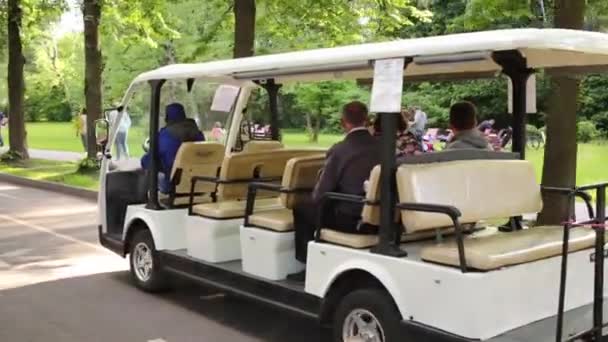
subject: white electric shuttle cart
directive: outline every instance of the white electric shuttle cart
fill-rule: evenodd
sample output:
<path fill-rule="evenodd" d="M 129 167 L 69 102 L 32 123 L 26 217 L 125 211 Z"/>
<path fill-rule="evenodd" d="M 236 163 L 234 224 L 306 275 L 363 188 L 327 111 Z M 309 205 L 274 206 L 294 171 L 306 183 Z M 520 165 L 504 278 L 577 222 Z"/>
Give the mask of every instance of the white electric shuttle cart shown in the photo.
<path fill-rule="evenodd" d="M 184 143 L 180 149 L 170 175 L 171 191 L 167 194 L 157 193 L 160 159 L 152 158 L 148 172 L 111 161 L 110 151 L 117 129 L 100 120 L 96 131 L 102 148 L 99 201 L 99 237 L 102 245 L 129 259 L 134 283 L 146 292 L 164 289 L 170 276 L 184 277 L 250 299 L 319 320 L 320 325 L 331 328 L 331 341 L 603 341 L 605 184 L 570 189 L 540 188 L 530 163 L 524 160 L 526 112 L 531 74 L 542 71 L 554 75 L 578 75 L 608 70 L 608 34 L 552 29 L 522 29 L 471 33 L 331 48 L 195 64 L 170 65 L 141 74 L 132 82 L 119 109 L 122 114 L 129 110 L 133 93 L 141 89 L 149 90 L 149 153 L 157 156 L 162 104 L 185 92 L 194 103 L 212 103 L 200 111 L 203 119 L 214 113 L 225 113 L 227 134 L 220 142 Z M 373 79 L 372 109 L 386 107 L 382 112 L 384 131 L 380 152 L 382 163 L 371 172 L 365 197 L 328 193 L 321 206 L 325 208 L 338 200 L 362 204 L 362 224 L 378 228 L 378 235 L 345 234 L 319 224 L 315 240 L 309 244 L 307 265 L 295 261 L 292 206 L 310 191 L 323 164 L 324 150 L 286 149 L 280 142 L 277 96 L 280 86 L 289 82 Z M 395 161 L 394 136 L 402 82 L 467 79 L 505 76 L 512 85 L 513 154 L 471 151 L 441 152 Z M 571 199 L 579 197 L 586 201 L 591 220 L 559 226 L 523 227 L 521 216 L 542 210 L 541 191 L 557 192 Z M 272 140 L 255 141 L 246 109 L 252 91 L 265 90 L 269 96 Z M 287 280 L 286 276 L 307 266 L 305 284 Z M 501 229 L 486 227 L 481 223 L 503 219 L 510 223 Z M 199 96 L 196 89 L 213 86 L 213 96 Z M 593 193 L 597 205 L 593 207 L 589 193 Z"/>

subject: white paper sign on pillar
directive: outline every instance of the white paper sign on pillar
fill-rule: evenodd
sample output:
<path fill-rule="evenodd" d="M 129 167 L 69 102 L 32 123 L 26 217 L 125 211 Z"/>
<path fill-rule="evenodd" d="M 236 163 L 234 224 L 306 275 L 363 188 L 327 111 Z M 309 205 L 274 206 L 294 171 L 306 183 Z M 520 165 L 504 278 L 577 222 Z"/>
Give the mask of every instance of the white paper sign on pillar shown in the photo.
<path fill-rule="evenodd" d="M 370 111 L 377 113 L 397 113 L 401 111 L 401 104 L 403 81 L 404 58 L 396 58 L 390 59 L 376 60 L 374 66 L 374 75 L 371 98 L 370 105 Z"/>
<path fill-rule="evenodd" d="M 526 113 L 530 114 L 537 113 L 536 77 L 533 73 L 528 79 L 526 89 Z M 513 85 L 511 79 L 507 77 L 508 85 L 508 113 L 511 114 L 513 113 Z"/>
<path fill-rule="evenodd" d="M 210 109 L 211 111 L 226 112 L 230 112 L 235 101 L 239 93 L 240 88 L 236 86 L 222 84 L 216 89 L 212 104 Z"/>

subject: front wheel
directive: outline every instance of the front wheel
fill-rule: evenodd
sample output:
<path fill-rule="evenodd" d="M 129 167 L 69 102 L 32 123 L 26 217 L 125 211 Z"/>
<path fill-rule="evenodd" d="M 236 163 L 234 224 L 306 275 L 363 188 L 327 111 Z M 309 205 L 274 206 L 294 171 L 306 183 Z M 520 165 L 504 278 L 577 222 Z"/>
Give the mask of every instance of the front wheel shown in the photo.
<path fill-rule="evenodd" d="M 336 309 L 333 324 L 333 342 L 340 342 L 357 341 L 374 342 L 390 342 L 397 341 L 401 338 L 399 328 L 401 317 L 393 301 L 387 293 L 379 289 L 360 289 L 352 292 L 345 296 Z"/>
<path fill-rule="evenodd" d="M 168 282 L 160 266 L 160 262 L 151 233 L 147 230 L 141 230 L 135 233 L 130 243 L 130 266 L 131 276 L 137 287 L 148 292 L 158 292 L 168 289 Z"/>

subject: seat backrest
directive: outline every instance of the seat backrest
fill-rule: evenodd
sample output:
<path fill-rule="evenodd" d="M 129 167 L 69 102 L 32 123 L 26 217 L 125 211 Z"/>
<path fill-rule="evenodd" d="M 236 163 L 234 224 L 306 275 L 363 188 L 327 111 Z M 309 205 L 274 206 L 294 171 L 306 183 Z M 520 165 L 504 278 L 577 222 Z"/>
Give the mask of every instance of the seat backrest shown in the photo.
<path fill-rule="evenodd" d="M 404 164 L 397 169 L 397 183 L 400 203 L 424 203 L 454 206 L 462 212 L 460 223 L 471 223 L 483 220 L 515 216 L 527 213 L 535 213 L 541 211 L 542 203 L 540 187 L 536 180 L 534 168 L 530 162 L 519 160 L 463 160 L 422 164 Z M 450 218 L 443 214 L 416 212 L 403 210 L 401 218 L 407 233 L 454 225 Z"/>
<path fill-rule="evenodd" d="M 268 140 L 264 140 L 258 141 L 252 140 L 245 144 L 242 152 L 250 153 L 251 152 L 271 150 L 281 149 L 285 146 L 279 141 Z"/>
<path fill-rule="evenodd" d="M 380 197 L 380 174 L 381 169 L 379 164 L 372 169 L 366 188 L 366 199 L 368 202 L 375 201 L 379 201 Z M 380 205 L 374 205 L 364 204 L 362 212 L 362 222 L 370 225 L 379 226 L 380 222 Z"/>
<path fill-rule="evenodd" d="M 314 187 L 317 181 L 319 172 L 323 167 L 325 162 L 325 154 L 314 154 L 314 155 L 292 158 L 287 163 L 283 175 L 281 184 L 283 188 L 288 190 L 311 189 Z M 292 209 L 296 203 L 304 197 L 309 197 L 310 194 L 294 192 L 296 193 L 282 193 L 280 196 L 280 200 L 283 206 L 289 209 Z"/>
<path fill-rule="evenodd" d="M 191 185 L 191 178 L 194 176 L 203 176 L 216 177 L 218 170 L 221 165 L 224 158 L 225 149 L 224 145 L 214 142 L 187 142 L 181 144 L 175 159 L 171 175 L 172 180 L 177 177 L 175 191 L 176 194 L 189 194 Z M 199 193 L 210 193 L 215 191 L 215 185 L 208 182 L 198 182 L 194 192 Z"/>
<path fill-rule="evenodd" d="M 273 150 L 243 153 L 237 153 L 227 156 L 224 160 L 221 167 L 219 179 L 222 181 L 242 181 L 235 183 L 227 183 L 219 184 L 217 194 L 218 200 L 241 200 L 246 198 L 248 187 L 248 181 L 257 178 L 282 178 L 287 161 L 293 158 L 318 154 L 323 151 L 317 150 L 293 149 L 282 149 L 280 150 Z M 269 192 L 260 192 L 257 197 L 269 197 Z"/>

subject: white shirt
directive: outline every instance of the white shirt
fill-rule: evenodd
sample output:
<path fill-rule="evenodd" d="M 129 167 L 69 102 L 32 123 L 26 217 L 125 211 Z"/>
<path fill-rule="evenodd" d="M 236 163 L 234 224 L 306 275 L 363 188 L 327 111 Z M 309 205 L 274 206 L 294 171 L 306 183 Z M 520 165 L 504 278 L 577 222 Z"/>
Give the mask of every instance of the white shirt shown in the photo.
<path fill-rule="evenodd" d="M 127 132 L 129 129 L 131 125 L 131 120 L 129 114 L 125 110 L 123 114 L 120 122 L 117 128 L 117 131 L 122 132 Z M 114 110 L 109 113 L 109 121 L 110 121 L 113 126 L 119 114 L 118 110 Z"/>
<path fill-rule="evenodd" d="M 425 131 L 426 126 L 427 122 L 427 114 L 424 112 L 420 110 L 416 110 L 414 118 L 413 127 L 415 130 L 421 132 Z"/>
<path fill-rule="evenodd" d="M 352 133 L 357 131 L 361 131 L 364 130 L 369 132 L 368 128 L 363 126 L 359 126 L 361 127 L 356 127 L 350 130 L 347 134 L 348 135 Z"/>

